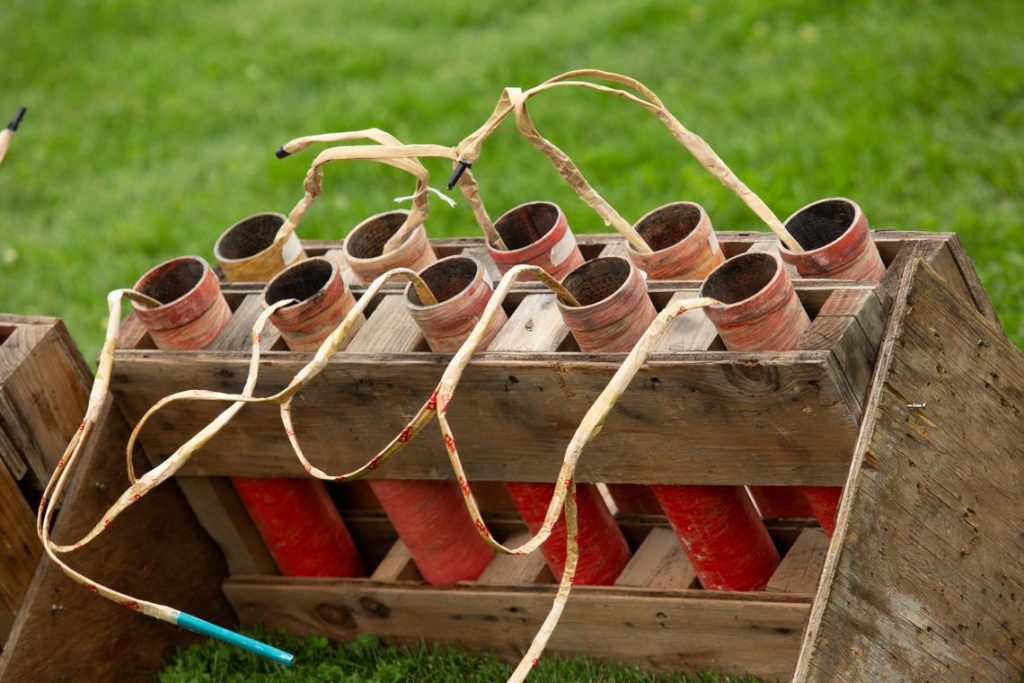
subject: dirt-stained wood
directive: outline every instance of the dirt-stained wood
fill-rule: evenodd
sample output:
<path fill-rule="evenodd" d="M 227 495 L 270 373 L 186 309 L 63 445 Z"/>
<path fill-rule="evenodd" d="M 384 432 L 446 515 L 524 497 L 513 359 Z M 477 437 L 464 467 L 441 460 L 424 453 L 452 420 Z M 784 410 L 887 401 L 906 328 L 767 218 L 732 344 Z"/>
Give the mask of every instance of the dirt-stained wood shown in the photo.
<path fill-rule="evenodd" d="M 6 683 L 34 683 L 44 681 L 151 681 L 170 649 L 196 641 L 192 634 L 108 602 L 67 579 L 53 563 L 41 560 L 0 660 L 0 679 Z M 218 587 L 228 572 L 219 552 L 197 523 L 174 483 L 157 488 L 140 506 L 119 518 L 105 534 L 84 549 L 65 556 L 74 568 L 143 598 L 164 602 L 220 624 L 230 624 L 236 619 Z M 86 532 L 127 485 L 122 454 L 129 431 L 121 416 L 107 404 L 94 434 L 95 440 L 82 452 L 80 468 L 65 497 L 54 534 L 58 542 L 66 542 Z"/>
<path fill-rule="evenodd" d="M 918 262 L 897 294 L 896 307 L 883 345 L 864 425 L 796 673 L 797 681 L 872 680 L 1011 680 L 1024 670 L 1024 562 L 1024 511 L 1019 502 L 1024 479 L 1024 358 L 991 321 L 977 311 L 973 301 L 964 301 L 935 270 Z"/>
<path fill-rule="evenodd" d="M 698 591 L 658 591 L 577 586 L 547 649 L 552 653 L 567 654 L 585 653 L 630 662 L 652 670 L 701 671 L 753 674 L 774 680 L 791 675 L 801 631 L 809 608 L 806 598 L 761 594 L 717 594 L 711 597 Z M 518 661 L 550 606 L 555 586 L 489 588 L 473 586 L 450 588 L 387 585 L 364 581 L 236 578 L 225 583 L 224 590 L 244 622 L 283 627 L 300 634 L 317 634 L 348 641 L 359 633 L 372 633 L 391 643 L 410 643 L 424 639 L 490 651 L 506 661 Z"/>

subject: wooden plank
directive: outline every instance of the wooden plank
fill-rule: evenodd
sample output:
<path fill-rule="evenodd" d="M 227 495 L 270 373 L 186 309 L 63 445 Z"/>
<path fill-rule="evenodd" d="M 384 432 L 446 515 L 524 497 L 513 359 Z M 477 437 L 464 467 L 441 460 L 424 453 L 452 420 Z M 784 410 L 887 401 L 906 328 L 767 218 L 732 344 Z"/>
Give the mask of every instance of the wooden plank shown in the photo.
<path fill-rule="evenodd" d="M 422 577 L 415 565 L 412 557 L 403 541 L 397 540 L 372 573 L 370 580 L 391 583 L 401 581 L 422 581 Z"/>
<path fill-rule="evenodd" d="M 188 632 L 111 603 L 73 583 L 48 559 L 39 564 L 0 660 L 0 681 L 149 681 L 164 665 L 167 651 L 196 642 L 197 638 Z M 219 588 L 227 570 L 218 550 L 201 529 L 175 486 L 163 485 L 150 494 L 135 509 L 121 516 L 103 536 L 79 551 L 64 556 L 75 569 L 140 597 L 165 603 L 220 624 L 231 625 L 235 618 Z M 122 456 L 128 435 L 128 427 L 108 402 L 94 433 L 95 440 L 83 450 L 78 471 L 69 486 L 55 528 L 55 540 L 66 543 L 84 534 L 127 486 Z"/>
<path fill-rule="evenodd" d="M 583 653 L 633 663 L 650 670 L 701 671 L 756 675 L 771 679 L 790 677 L 797 647 L 809 605 L 797 597 L 782 599 L 766 594 L 707 594 L 700 591 L 653 591 L 577 586 L 548 645 L 549 653 L 567 655 Z M 241 578 L 227 581 L 223 588 L 244 623 L 281 627 L 302 635 L 321 635 L 347 641 L 362 633 L 375 634 L 390 643 L 448 642 L 472 649 L 484 649 L 507 661 L 518 661 L 550 607 L 555 588 L 543 586 L 499 589 L 467 585 L 451 588 L 423 586 L 391 586 L 362 581 Z"/>
<path fill-rule="evenodd" d="M 675 353 L 689 351 L 703 351 L 709 349 L 718 336 L 717 331 L 713 324 L 707 317 L 703 309 L 695 309 L 685 313 L 674 320 L 663 338 L 655 348 L 654 353 Z M 698 296 L 698 290 L 684 290 L 674 294 L 669 301 L 668 306 L 684 299 Z"/>
<path fill-rule="evenodd" d="M 348 352 L 378 352 L 386 350 L 392 353 L 411 352 L 425 347 L 425 339 L 409 313 L 402 294 L 386 295 L 352 339 L 346 350 Z"/>
<path fill-rule="evenodd" d="M 491 258 L 486 247 L 482 245 L 468 247 L 462 250 L 461 255 L 474 259 L 482 264 L 489 279 L 493 282 L 500 280 L 502 276 L 501 271 Z"/>
<path fill-rule="evenodd" d="M 227 324 L 218 336 L 210 346 L 210 350 L 225 351 L 237 351 L 250 354 L 252 346 L 252 328 L 261 312 L 260 299 L 259 295 L 249 295 L 244 297 L 240 303 L 234 310 Z M 261 351 L 269 351 L 279 340 L 280 334 L 274 325 L 269 321 L 262 330 L 260 347 Z"/>
<path fill-rule="evenodd" d="M 673 531 L 667 528 L 656 528 L 651 530 L 616 581 L 615 586 L 645 587 L 655 589 L 685 589 L 694 587 L 696 574 L 681 547 L 678 539 Z"/>
<path fill-rule="evenodd" d="M 604 432 L 589 445 L 578 472 L 579 481 L 630 483 L 836 485 L 845 480 L 858 422 L 838 384 L 828 351 L 751 354 L 728 352 L 659 355 L 645 365 L 606 422 Z M 449 413 L 468 475 L 473 480 L 553 481 L 565 447 L 583 415 L 610 378 L 621 358 L 564 353 L 544 354 L 482 353 L 467 369 Z M 399 431 L 434 388 L 445 366 L 435 354 L 340 353 L 331 359 L 322 374 L 300 392 L 293 415 L 307 453 L 326 471 L 341 472 L 352 469 Z M 135 351 L 120 353 L 112 387 L 132 420 L 156 400 L 178 389 L 193 388 L 239 391 L 247 369 L 244 357 Z M 276 406 L 249 406 L 185 466 L 181 474 L 223 476 L 305 476 L 282 432 Z M 169 405 L 142 436 L 146 450 L 162 458 L 178 445 L 180 432 L 193 433 L 211 420 L 219 407 L 197 403 Z M 412 479 L 450 478 L 450 467 L 435 430 L 427 430 L 376 476 Z M 303 360 L 282 352 L 262 362 L 261 391 L 274 392 L 294 376 Z M 677 425 L 687 425 L 687 448 L 663 458 L 663 434 Z M 816 433 L 814 442 L 790 435 Z M 731 439 L 720 438 L 727 424 Z"/>
<path fill-rule="evenodd" d="M 42 552 L 41 545 L 36 534 L 35 514 L 24 499 L 12 475 L 0 466 L 0 644 L 6 639 L 34 573 Z"/>
<path fill-rule="evenodd" d="M 570 333 L 562 318 L 554 294 L 532 294 L 524 297 L 508 321 L 502 328 L 487 348 L 491 351 L 555 351 Z"/>
<path fill-rule="evenodd" d="M 769 592 L 791 593 L 813 595 L 817 588 L 829 543 L 829 539 L 821 529 L 809 528 L 803 530 L 794 544 L 785 555 L 766 587 Z"/>
<path fill-rule="evenodd" d="M 764 253 L 777 256 L 781 259 L 779 248 L 779 241 L 773 237 L 769 240 L 753 242 L 746 253 Z M 799 278 L 800 276 L 795 266 L 784 261 L 782 261 L 791 278 Z"/>
<path fill-rule="evenodd" d="M 347 286 L 361 284 L 345 258 L 343 249 L 338 248 L 326 251 L 322 256 L 336 265 L 339 269 L 343 281 Z"/>
<path fill-rule="evenodd" d="M 554 583 L 554 579 L 548 567 L 542 552 L 538 551 L 527 555 L 516 556 L 498 553 L 477 580 L 476 583 L 486 585 L 499 585 L 503 586 L 548 583 Z M 504 545 L 514 548 L 528 541 L 533 535 L 527 530 L 523 529 L 512 534 L 504 540 Z"/>
<path fill-rule="evenodd" d="M 1024 670 L 1024 649 L 1019 639 L 1024 630 L 1024 539 L 1021 535 L 1024 517 L 1019 499 L 1024 480 L 1021 462 L 1024 433 L 1024 358 L 996 326 L 956 293 L 938 273 L 922 263 L 913 263 L 901 289 L 883 347 L 867 413 L 803 646 L 795 681 L 865 680 L 1011 680 Z"/>

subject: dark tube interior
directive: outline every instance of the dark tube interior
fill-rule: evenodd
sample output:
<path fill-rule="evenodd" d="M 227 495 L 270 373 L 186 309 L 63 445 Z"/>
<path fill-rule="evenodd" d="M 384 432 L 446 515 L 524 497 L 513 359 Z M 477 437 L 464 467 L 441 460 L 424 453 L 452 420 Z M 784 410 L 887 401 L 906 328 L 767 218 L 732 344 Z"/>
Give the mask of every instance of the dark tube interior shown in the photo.
<path fill-rule="evenodd" d="M 232 260 L 244 259 L 255 255 L 268 248 L 273 242 L 275 235 L 284 222 L 284 218 L 280 215 L 266 213 L 252 216 L 241 221 L 232 227 L 222 236 L 217 245 L 217 257 Z"/>
<path fill-rule="evenodd" d="M 666 206 L 653 212 L 642 219 L 636 226 L 636 230 L 653 251 L 658 251 L 673 246 L 689 235 L 697 225 L 701 216 L 701 210 L 692 204 L 678 203 Z"/>
<path fill-rule="evenodd" d="M 176 260 L 163 264 L 148 274 L 138 286 L 140 292 L 164 304 L 168 304 L 184 296 L 198 285 L 204 273 L 205 268 L 203 263 L 194 258 Z"/>
<path fill-rule="evenodd" d="M 420 276 L 425 282 L 439 303 L 450 299 L 465 290 L 473 281 L 477 274 L 478 264 L 472 259 L 464 257 L 457 257 L 436 262 L 420 272 Z M 407 297 L 413 305 L 422 306 L 422 302 L 414 287 L 409 287 Z"/>
<path fill-rule="evenodd" d="M 562 283 L 583 307 L 606 299 L 619 289 L 627 281 L 630 271 L 630 264 L 622 258 L 614 257 L 607 257 L 594 259 L 585 263 L 566 276 Z"/>
<path fill-rule="evenodd" d="M 398 230 L 404 224 L 408 214 L 404 212 L 389 212 L 381 215 L 370 220 L 351 233 L 348 239 L 347 248 L 350 255 L 356 258 L 367 259 L 379 257 L 383 254 L 384 245 Z"/>
<path fill-rule="evenodd" d="M 790 218 L 786 223 L 785 227 L 805 250 L 813 250 L 824 246 L 834 241 L 850 228 L 855 218 L 856 212 L 854 205 L 847 201 L 837 199 L 819 202 L 805 208 Z"/>
<path fill-rule="evenodd" d="M 556 224 L 559 212 L 556 206 L 547 202 L 534 202 L 522 206 L 507 213 L 495 223 L 495 228 L 509 250 L 513 250 L 523 248 L 535 242 L 549 232 Z"/>
<path fill-rule="evenodd" d="M 311 298 L 323 289 L 330 280 L 333 268 L 329 262 L 319 259 L 310 259 L 299 263 L 287 269 L 274 278 L 267 288 L 265 299 L 269 305 L 287 299 L 293 299 L 303 302 Z"/>
<path fill-rule="evenodd" d="M 701 295 L 714 298 L 725 304 L 733 304 L 748 298 L 759 292 L 772 280 L 778 269 L 778 260 L 767 254 L 744 254 L 728 260 L 709 275 L 702 286 Z"/>

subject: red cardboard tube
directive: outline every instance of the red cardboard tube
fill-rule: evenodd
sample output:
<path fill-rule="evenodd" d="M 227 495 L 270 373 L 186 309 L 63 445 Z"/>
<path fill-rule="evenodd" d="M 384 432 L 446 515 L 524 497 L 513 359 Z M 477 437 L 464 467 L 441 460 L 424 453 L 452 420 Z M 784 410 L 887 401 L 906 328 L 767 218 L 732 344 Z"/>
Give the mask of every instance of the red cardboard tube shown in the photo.
<path fill-rule="evenodd" d="M 272 279 L 262 293 L 260 303 L 265 308 L 282 300 L 295 299 L 296 303 L 279 308 L 271 315 L 270 320 L 278 330 L 291 351 L 315 351 L 356 304 L 354 296 L 346 287 L 335 264 L 321 257 L 315 257 L 298 263 L 286 269 Z"/>
<path fill-rule="evenodd" d="M 627 254 L 630 260 L 652 280 L 701 280 L 725 259 L 708 216 L 701 205 L 691 202 L 675 202 L 653 210 L 641 218 L 633 227 L 652 249 L 652 253 L 640 253 L 627 243 Z"/>
<path fill-rule="evenodd" d="M 343 253 L 347 263 L 357 278 L 364 284 L 368 284 L 383 273 L 398 267 L 404 267 L 417 271 L 438 260 L 429 242 L 425 229 L 422 225 L 411 231 L 402 244 L 395 250 L 387 254 L 383 254 L 383 248 L 388 239 L 393 236 L 404 223 L 409 212 L 402 209 L 375 215 L 367 219 L 355 227 L 346 238 L 343 244 Z"/>
<path fill-rule="evenodd" d="M 365 569 L 349 532 L 321 482 L 305 479 L 232 478 L 233 484 L 282 574 L 293 576 L 319 576 L 348 577 L 364 575 Z M 184 257 L 166 262 L 151 270 L 135 284 L 136 290 L 164 303 L 162 307 L 147 309 L 133 301 L 133 307 L 157 344 L 162 349 L 199 350 L 212 343 L 230 319 L 231 312 L 220 290 L 219 283 L 206 262 L 198 257 Z"/>
<path fill-rule="evenodd" d="M 489 255 L 502 273 L 519 264 L 529 264 L 541 267 L 553 277 L 559 280 L 582 264 L 584 260 L 562 210 L 555 203 L 539 201 L 524 204 L 510 210 L 501 216 L 493 225 L 508 249 L 498 249 L 488 243 L 487 248 Z M 525 275 L 522 280 L 533 279 Z"/>

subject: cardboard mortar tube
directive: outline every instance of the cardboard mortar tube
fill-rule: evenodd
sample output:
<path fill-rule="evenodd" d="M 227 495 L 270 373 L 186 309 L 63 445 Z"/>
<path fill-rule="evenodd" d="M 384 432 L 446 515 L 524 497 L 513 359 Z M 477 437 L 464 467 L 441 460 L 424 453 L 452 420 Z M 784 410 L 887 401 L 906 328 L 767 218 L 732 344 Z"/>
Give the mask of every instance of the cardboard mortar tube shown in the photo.
<path fill-rule="evenodd" d="M 408 217 L 409 211 L 397 210 L 374 215 L 358 224 L 345 239 L 343 245 L 344 258 L 355 275 L 361 283 L 368 284 L 381 274 L 398 267 L 403 267 L 418 271 L 436 261 L 437 257 L 430 244 L 425 229 L 422 225 L 411 231 L 402 244 L 395 250 L 387 254 L 383 254 L 383 248 L 388 239 L 396 233 Z"/>
<path fill-rule="evenodd" d="M 627 254 L 630 260 L 652 280 L 701 280 L 725 259 L 707 213 L 700 205 L 692 202 L 675 202 L 656 208 L 641 218 L 633 227 L 652 249 L 652 253 L 640 253 L 627 243 Z"/>
<path fill-rule="evenodd" d="M 317 576 L 348 577 L 364 575 L 366 570 L 349 533 L 321 482 L 304 479 L 232 478 L 235 488 L 282 574 L 293 576 Z M 183 257 L 166 262 L 146 273 L 136 284 L 134 289 L 166 304 L 158 308 L 147 309 L 133 301 L 133 307 L 159 348 L 170 350 L 200 350 L 212 343 L 230 319 L 231 312 L 220 290 L 219 284 L 208 264 L 200 257 Z"/>
<path fill-rule="evenodd" d="M 582 264 L 562 278 L 562 283 L 581 305 L 577 307 L 558 302 L 559 311 L 583 352 L 617 352 L 628 351 L 657 314 L 647 292 L 644 276 L 624 258 L 596 258 Z M 577 484 L 580 559 L 574 583 L 584 585 L 612 585 L 630 560 L 630 550 L 622 532 L 594 484 Z M 554 487 L 550 484 L 509 482 L 506 487 L 518 510 L 534 534 L 541 528 Z M 551 540 L 542 547 L 549 566 L 556 578 L 561 576 L 565 562 L 565 523 L 563 518 L 554 528 Z M 656 501 L 640 499 L 640 504 L 653 505 L 660 512 Z M 631 493 L 644 492 L 645 487 L 629 487 Z"/>
<path fill-rule="evenodd" d="M 488 254 L 502 273 L 519 264 L 532 264 L 540 267 L 559 280 L 585 262 L 560 206 L 550 202 L 538 201 L 520 205 L 506 212 L 493 225 L 508 249 L 502 250 L 487 244 Z"/>
<path fill-rule="evenodd" d="M 779 555 L 758 512 L 742 486 L 653 486 L 672 526 L 676 529 L 704 587 L 713 589 L 762 590 L 779 564 Z M 790 348 L 810 322 L 779 259 L 768 254 L 744 254 L 725 261 L 706 278 L 700 294 L 722 300 L 723 305 L 707 307 L 705 312 L 716 327 L 727 348 L 735 350 Z"/>
<path fill-rule="evenodd" d="M 263 308 L 287 299 L 296 299 L 297 302 L 276 310 L 270 318 L 291 351 L 312 352 L 317 350 L 322 342 L 337 326 L 356 303 L 355 297 L 345 284 L 336 265 L 324 258 L 314 257 L 297 263 L 287 268 L 270 281 L 261 294 L 260 303 Z"/>
<path fill-rule="evenodd" d="M 811 203 L 796 212 L 785 221 L 786 228 L 807 251 L 795 253 L 780 245 L 780 254 L 785 262 L 794 265 L 802 277 L 811 278 L 846 279 L 879 282 L 884 275 L 885 268 L 877 248 L 871 237 L 867 219 L 858 204 L 846 198 L 830 198 Z M 830 537 L 834 531 L 836 515 L 842 491 L 842 487 L 802 487 L 803 493 L 814 515 Z"/>
<path fill-rule="evenodd" d="M 227 280 L 231 282 L 267 282 L 286 267 L 304 259 L 306 255 L 295 232 L 282 242 L 275 244 L 274 237 L 287 218 L 281 213 L 257 213 L 232 225 L 220 236 L 214 246 L 215 257 Z"/>
<path fill-rule="evenodd" d="M 433 586 L 477 579 L 494 558 L 494 550 L 480 537 L 472 520 L 465 508 L 464 497 L 455 481 L 378 480 L 370 479 L 369 484 L 399 536 L 405 544 L 423 578 Z M 456 352 L 481 316 L 493 291 L 481 264 L 474 259 L 461 256 L 452 256 L 437 261 L 418 272 L 439 303 L 424 306 L 411 283 L 405 291 L 406 306 L 433 351 L 437 353 Z M 484 349 L 508 319 L 500 310 L 487 330 L 481 345 Z"/>

